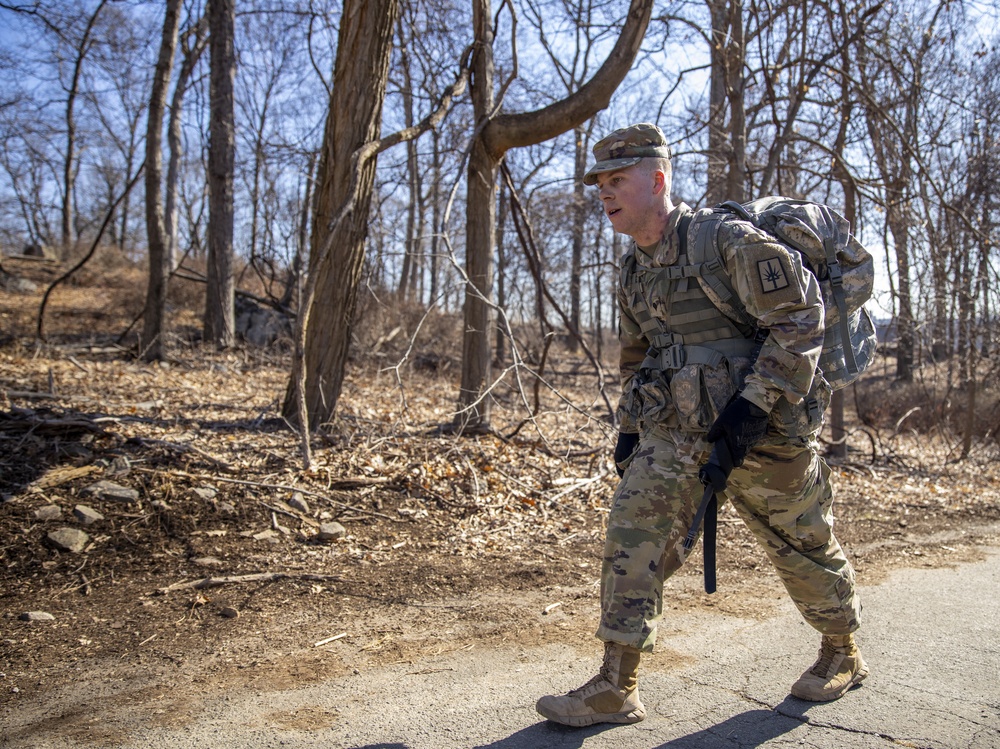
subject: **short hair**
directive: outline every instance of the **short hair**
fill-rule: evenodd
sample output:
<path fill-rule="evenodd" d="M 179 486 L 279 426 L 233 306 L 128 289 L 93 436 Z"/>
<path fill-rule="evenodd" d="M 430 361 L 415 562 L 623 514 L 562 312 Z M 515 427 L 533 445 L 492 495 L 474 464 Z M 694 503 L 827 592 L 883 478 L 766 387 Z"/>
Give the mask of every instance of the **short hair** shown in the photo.
<path fill-rule="evenodd" d="M 640 163 L 643 169 L 650 174 L 654 171 L 662 171 L 665 176 L 665 180 L 668 197 L 672 189 L 672 166 L 671 159 L 666 157 L 648 157 L 643 159 Z"/>

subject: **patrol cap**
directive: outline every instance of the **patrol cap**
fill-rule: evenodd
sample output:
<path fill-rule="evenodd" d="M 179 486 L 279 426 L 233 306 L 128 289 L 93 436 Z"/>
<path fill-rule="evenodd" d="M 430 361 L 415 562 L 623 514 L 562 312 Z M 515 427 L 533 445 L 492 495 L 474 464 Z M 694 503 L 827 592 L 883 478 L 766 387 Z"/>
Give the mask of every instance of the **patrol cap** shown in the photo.
<path fill-rule="evenodd" d="M 593 146 L 593 152 L 596 163 L 585 175 L 583 180 L 586 185 L 596 184 L 598 174 L 630 167 L 638 163 L 642 158 L 655 157 L 670 158 L 671 154 L 663 132 L 653 123 L 639 123 L 612 132 Z"/>

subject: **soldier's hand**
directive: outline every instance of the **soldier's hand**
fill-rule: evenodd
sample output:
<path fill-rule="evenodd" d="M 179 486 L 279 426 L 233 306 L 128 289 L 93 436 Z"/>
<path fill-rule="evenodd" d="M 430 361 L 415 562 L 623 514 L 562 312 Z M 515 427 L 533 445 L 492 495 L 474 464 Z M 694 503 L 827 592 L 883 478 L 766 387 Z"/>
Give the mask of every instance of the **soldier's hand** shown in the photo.
<path fill-rule="evenodd" d="M 614 459 L 619 477 L 622 477 L 639 443 L 639 434 L 635 433 L 621 433 L 620 431 L 614 454 Z"/>
<path fill-rule="evenodd" d="M 727 449 L 734 468 L 742 465 L 746 456 L 750 450 L 766 433 L 768 418 L 767 412 L 740 395 L 730 400 L 707 433 L 706 438 L 711 444 L 722 440 Z"/>

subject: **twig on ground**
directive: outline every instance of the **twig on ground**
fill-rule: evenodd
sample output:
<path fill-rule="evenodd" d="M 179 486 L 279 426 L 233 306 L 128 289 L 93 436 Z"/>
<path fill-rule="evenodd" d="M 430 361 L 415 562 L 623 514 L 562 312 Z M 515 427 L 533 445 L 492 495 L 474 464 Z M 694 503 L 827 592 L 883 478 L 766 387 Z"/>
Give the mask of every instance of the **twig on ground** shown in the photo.
<path fill-rule="evenodd" d="M 203 579 L 172 584 L 158 590 L 158 594 L 164 594 L 178 590 L 201 590 L 224 586 L 230 584 L 237 584 L 251 582 L 274 582 L 284 580 L 295 580 L 333 582 L 349 582 L 341 576 L 310 573 L 274 572 L 272 573 L 254 573 L 241 575 L 218 577 L 208 577 Z"/>

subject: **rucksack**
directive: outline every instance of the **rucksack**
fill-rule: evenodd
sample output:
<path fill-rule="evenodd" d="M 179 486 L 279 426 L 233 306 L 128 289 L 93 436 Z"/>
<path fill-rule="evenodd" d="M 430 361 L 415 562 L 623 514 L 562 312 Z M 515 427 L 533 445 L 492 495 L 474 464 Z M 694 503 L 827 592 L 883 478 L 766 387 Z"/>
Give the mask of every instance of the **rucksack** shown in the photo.
<path fill-rule="evenodd" d="M 850 232 L 850 222 L 824 204 L 775 196 L 763 198 L 743 204 L 728 200 L 712 209 L 703 209 L 692 215 L 686 238 L 688 262 L 701 267 L 697 279 L 707 295 L 726 316 L 745 327 L 757 328 L 755 322 L 742 305 L 722 264 L 718 244 L 718 230 L 727 217 L 735 214 L 800 254 L 803 264 L 818 280 L 825 306 L 825 337 L 818 368 L 835 391 L 854 382 L 872 364 L 877 344 L 875 326 L 865 304 L 872 296 L 874 281 L 874 261 L 870 254 Z"/>

